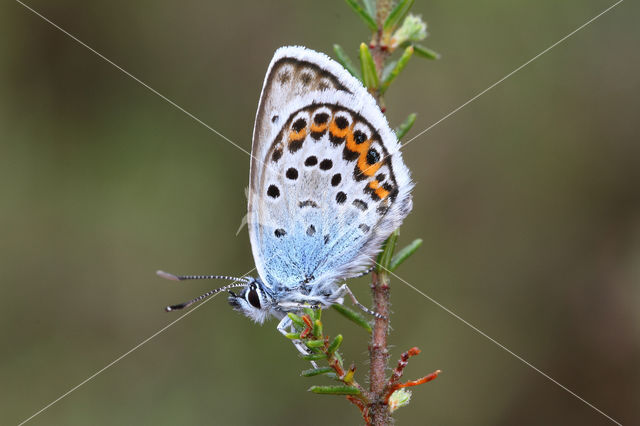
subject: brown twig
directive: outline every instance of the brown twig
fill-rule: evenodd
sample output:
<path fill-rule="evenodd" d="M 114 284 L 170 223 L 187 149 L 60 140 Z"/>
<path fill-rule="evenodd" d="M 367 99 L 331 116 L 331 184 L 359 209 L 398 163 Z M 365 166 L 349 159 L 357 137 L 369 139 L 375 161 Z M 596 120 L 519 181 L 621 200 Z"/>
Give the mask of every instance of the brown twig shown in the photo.
<path fill-rule="evenodd" d="M 384 392 L 386 384 L 386 371 L 389 355 L 387 347 L 387 341 L 389 326 L 389 294 L 388 277 L 384 274 L 380 274 L 373 272 L 371 289 L 372 289 L 375 311 L 384 317 L 375 319 L 371 343 L 369 347 L 370 357 L 370 397 L 371 401 L 369 411 L 373 425 L 384 425 L 389 423 L 389 412 L 386 405 Z"/>
<path fill-rule="evenodd" d="M 408 363 L 410 357 L 417 355 L 421 352 L 419 348 L 414 347 L 403 353 L 386 386 L 385 391 L 385 396 L 384 400 L 387 404 L 394 391 L 402 388 L 415 386 L 426 383 L 436 378 L 441 373 L 440 369 L 420 379 L 403 383 L 399 382 Z"/>
<path fill-rule="evenodd" d="M 374 425 L 387 425 L 390 421 L 390 413 L 387 406 L 385 393 L 386 383 L 386 370 L 388 363 L 389 353 L 387 347 L 387 342 L 389 329 L 390 307 L 390 297 L 389 278 L 386 273 L 373 272 L 371 288 L 375 311 L 382 317 L 376 317 L 372 333 L 372 340 L 369 347 L 370 359 L 370 369 L 369 373 L 370 383 L 370 403 L 366 412 L 369 418 L 367 423 Z M 389 53 L 382 43 L 382 26 L 392 6 L 392 0 L 377 0 L 376 5 L 376 17 L 378 25 L 378 30 L 375 34 L 370 47 L 379 79 L 384 67 L 384 63 Z M 374 95 L 383 113 L 385 109 L 379 88 Z"/>

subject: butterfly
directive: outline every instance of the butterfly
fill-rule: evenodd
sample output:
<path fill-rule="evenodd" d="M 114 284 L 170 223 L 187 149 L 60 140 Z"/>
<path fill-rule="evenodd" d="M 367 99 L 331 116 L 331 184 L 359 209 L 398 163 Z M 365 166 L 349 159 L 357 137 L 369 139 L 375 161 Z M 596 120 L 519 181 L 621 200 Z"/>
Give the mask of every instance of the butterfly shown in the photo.
<path fill-rule="evenodd" d="M 178 276 L 158 271 L 159 276 L 173 280 L 196 279 L 228 279 L 234 282 L 185 303 L 166 307 L 168 311 L 184 308 L 222 291 L 229 292 L 228 302 L 235 309 L 260 324 L 272 316 L 279 320 L 278 330 L 284 333 L 293 326 L 287 312 L 297 312 L 308 306 L 323 308 L 342 302 L 347 295 L 362 309 L 371 312 L 357 301 L 344 281 L 368 273 L 383 242 L 401 223 L 412 208 L 410 173 L 402 158 L 398 141 L 375 100 L 362 84 L 338 63 L 321 53 L 300 46 L 280 47 L 275 53 L 265 77 L 253 131 L 247 221 L 253 256 L 259 277 L 195 276 Z M 304 345 L 297 344 L 298 349 L 305 353 Z M 237 295 L 231 288 L 241 288 Z"/>

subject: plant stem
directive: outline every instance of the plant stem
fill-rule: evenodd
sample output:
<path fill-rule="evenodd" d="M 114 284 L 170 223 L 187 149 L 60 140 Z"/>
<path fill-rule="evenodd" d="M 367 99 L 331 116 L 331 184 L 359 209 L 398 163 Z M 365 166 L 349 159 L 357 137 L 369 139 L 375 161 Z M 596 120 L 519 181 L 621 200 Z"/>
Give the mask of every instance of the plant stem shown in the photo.
<path fill-rule="evenodd" d="M 389 304 L 389 298 L 390 292 L 388 275 L 384 272 L 378 273 L 373 271 L 371 290 L 372 288 L 373 299 L 376 312 L 384 316 L 384 318 L 376 318 L 374 325 L 372 336 L 372 341 L 369 347 L 370 357 L 370 394 L 371 401 L 369 411 L 372 425 L 385 425 L 389 423 L 390 417 L 389 410 L 385 403 L 385 397 L 384 393 L 386 382 L 386 372 L 389 355 L 387 347 L 387 340 L 389 328 L 389 317 L 390 313 Z"/>
<path fill-rule="evenodd" d="M 390 424 L 391 416 L 385 400 L 386 373 L 389 355 L 387 343 L 390 321 L 390 297 L 389 278 L 385 270 L 380 271 L 372 273 L 372 295 L 375 311 L 384 317 L 375 319 L 371 343 L 369 347 L 370 361 L 369 377 L 370 381 L 370 402 L 368 408 L 369 419 L 372 425 L 380 426 Z M 375 33 L 371 51 L 379 79 L 381 79 L 385 61 L 389 54 L 388 50 L 382 46 L 382 27 L 393 5 L 393 0 L 377 0 L 376 5 L 376 18 L 379 30 Z M 379 88 L 374 95 L 383 112 L 385 109 Z"/>

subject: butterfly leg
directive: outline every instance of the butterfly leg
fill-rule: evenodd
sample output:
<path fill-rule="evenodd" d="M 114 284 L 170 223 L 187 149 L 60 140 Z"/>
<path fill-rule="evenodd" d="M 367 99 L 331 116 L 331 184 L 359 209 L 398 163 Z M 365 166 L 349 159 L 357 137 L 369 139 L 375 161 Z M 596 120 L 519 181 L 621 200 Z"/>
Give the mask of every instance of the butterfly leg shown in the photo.
<path fill-rule="evenodd" d="M 350 298 L 354 305 L 361 309 L 363 311 L 377 318 L 384 319 L 385 317 L 378 313 L 373 311 L 362 304 L 358 301 L 350 289 L 347 284 L 343 284 L 335 293 L 340 296 L 336 297 L 336 298 L 344 296 L 346 293 Z"/>
<path fill-rule="evenodd" d="M 291 332 L 296 332 L 295 328 L 291 319 L 287 315 L 278 323 L 277 329 L 281 334 L 285 335 Z M 304 344 L 301 340 L 292 340 L 293 344 L 299 352 L 303 355 L 309 355 L 311 352 Z M 318 368 L 317 364 L 313 361 L 311 361 L 313 368 Z"/>

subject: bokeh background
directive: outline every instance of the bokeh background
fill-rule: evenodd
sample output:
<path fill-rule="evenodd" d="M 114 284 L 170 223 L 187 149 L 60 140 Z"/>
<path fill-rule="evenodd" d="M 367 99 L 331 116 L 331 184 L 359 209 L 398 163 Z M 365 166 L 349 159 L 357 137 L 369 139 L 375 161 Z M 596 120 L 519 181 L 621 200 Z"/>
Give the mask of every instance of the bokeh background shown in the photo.
<path fill-rule="evenodd" d="M 242 274 L 254 267 L 246 229 L 235 235 L 246 209 L 249 157 L 14 1 L 0 5 L 0 249 L 0 424 L 16 424 L 178 317 L 162 312 L 165 305 L 190 299 L 219 283 L 162 281 L 153 274 L 159 268 L 178 273 Z M 623 424 L 640 424 L 640 176 L 639 113 L 640 65 L 637 3 L 627 1 L 406 147 L 406 160 L 416 179 L 415 207 L 402 230 L 402 244 L 420 236 L 425 242 L 420 251 L 397 271 L 402 277 Z M 270 55 L 281 45 L 300 44 L 329 53 L 335 41 L 353 54 L 369 32 L 342 1 L 309 2 L 287 1 L 218 2 L 188 1 L 91 2 L 30 0 L 28 4 L 248 150 L 259 93 Z M 298 377 L 307 365 L 271 323 L 260 328 L 232 311 L 221 297 L 194 312 L 31 421 L 35 425 L 360 424 L 356 409 L 338 397 L 312 395 L 305 390 L 323 380 Z M 393 364 L 402 351 L 418 345 L 424 352 L 410 363 L 405 375 L 414 379 L 439 368 L 445 372 L 435 381 L 414 390 L 414 404 L 397 412 L 397 424 L 466 425 L 604 425 L 613 423 L 396 279 L 393 283 Z M 521 1 L 418 0 L 414 8 L 430 24 L 427 45 L 444 55 L 438 62 L 414 59 L 387 94 L 388 117 L 394 126 L 413 110 L 420 114 L 411 137 L 613 3 L 605 0 Z M 367 335 L 331 311 L 325 317 L 327 332 L 345 334 L 344 357 L 357 362 L 359 378 L 365 381 Z M 351 285 L 362 300 L 369 300 L 366 278 Z"/>

